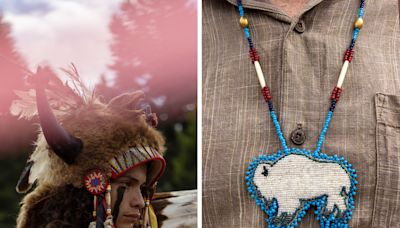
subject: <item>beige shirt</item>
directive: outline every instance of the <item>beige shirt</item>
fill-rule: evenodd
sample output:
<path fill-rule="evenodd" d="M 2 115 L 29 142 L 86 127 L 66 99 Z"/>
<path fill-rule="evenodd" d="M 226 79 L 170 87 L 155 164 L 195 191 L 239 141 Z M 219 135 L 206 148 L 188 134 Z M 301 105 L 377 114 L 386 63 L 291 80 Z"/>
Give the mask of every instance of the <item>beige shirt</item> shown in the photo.
<path fill-rule="evenodd" d="M 244 181 L 245 172 L 251 158 L 263 153 L 272 154 L 281 148 L 265 103 L 260 92 L 260 88 L 254 67 L 248 56 L 248 47 L 242 30 L 238 24 L 239 15 L 234 0 L 203 0 L 203 7 L 203 166 L 203 227 L 267 227 L 266 216 L 249 196 Z M 400 46 L 398 2 L 394 0 L 367 0 L 365 6 L 364 24 L 356 44 L 354 56 L 344 82 L 342 95 L 336 109 L 322 149 L 323 153 L 343 155 L 357 170 L 359 186 L 355 197 L 356 207 L 349 227 L 388 227 L 393 228 L 400 227 Z M 344 53 L 351 40 L 354 22 L 358 14 L 359 0 L 311 0 L 305 7 L 300 16 L 292 19 L 268 1 L 247 0 L 243 2 L 245 13 L 249 19 L 251 35 L 261 58 L 260 62 L 272 94 L 275 109 L 289 147 L 295 147 L 290 140 L 290 135 L 300 122 L 307 135 L 307 140 L 300 148 L 314 149 L 329 106 L 329 96 L 337 81 L 343 61 Z M 311 209 L 298 227 L 320 227 Z"/>

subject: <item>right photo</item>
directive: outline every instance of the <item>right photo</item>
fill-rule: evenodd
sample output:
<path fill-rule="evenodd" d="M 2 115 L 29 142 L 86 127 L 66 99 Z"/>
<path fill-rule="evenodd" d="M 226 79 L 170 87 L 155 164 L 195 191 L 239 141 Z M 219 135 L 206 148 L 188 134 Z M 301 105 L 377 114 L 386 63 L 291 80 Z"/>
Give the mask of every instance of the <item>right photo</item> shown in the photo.
<path fill-rule="evenodd" d="M 277 227 L 334 228 L 344 227 L 377 228 L 400 228 L 400 59 L 399 2 L 391 0 L 372 1 L 361 0 L 202 0 L 202 227 Z"/>

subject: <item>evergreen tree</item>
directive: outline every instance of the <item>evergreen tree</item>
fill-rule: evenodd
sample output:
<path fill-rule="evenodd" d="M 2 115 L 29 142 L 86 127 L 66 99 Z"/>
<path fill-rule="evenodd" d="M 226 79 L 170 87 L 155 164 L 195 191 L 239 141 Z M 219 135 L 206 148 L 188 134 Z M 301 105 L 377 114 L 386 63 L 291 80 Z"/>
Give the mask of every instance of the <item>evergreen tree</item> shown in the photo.
<path fill-rule="evenodd" d="M 96 88 L 99 94 L 104 94 L 108 100 L 109 96 L 128 91 L 143 90 L 151 104 L 153 111 L 157 113 L 161 120 L 158 129 L 162 131 L 166 138 L 167 146 L 166 156 L 167 164 L 166 174 L 161 178 L 159 185 L 159 191 L 167 191 L 196 188 L 197 155 L 196 150 L 196 117 L 195 113 L 197 72 L 196 65 L 197 34 L 196 25 L 196 10 L 188 8 L 186 0 L 170 1 L 136 1 L 132 3 L 128 0 L 121 4 L 118 12 L 113 16 L 109 27 L 113 35 L 113 41 L 111 45 L 114 61 L 110 67 L 116 74 L 113 86 L 108 86 L 104 77 Z"/>
<path fill-rule="evenodd" d="M 11 102 L 15 98 L 14 89 L 23 89 L 23 82 L 24 72 L 22 69 L 26 66 L 25 62 L 19 54 L 15 49 L 13 40 L 10 34 L 10 25 L 4 22 L 0 11 L 0 71 L 2 82 L 0 88 L 0 113 L 4 115 L 8 113 Z"/>
<path fill-rule="evenodd" d="M 15 190 L 15 185 L 24 166 L 24 164 L 30 151 L 34 132 L 34 128 L 30 122 L 23 120 L 18 120 L 9 114 L 9 110 L 12 100 L 16 98 L 13 90 L 20 90 L 24 89 L 24 78 L 25 74 L 22 69 L 26 67 L 25 62 L 21 56 L 16 50 L 14 46 L 14 42 L 10 34 L 12 29 L 9 24 L 4 22 L 2 15 L 0 11 L 0 77 L 1 79 L 0 88 L 0 174 L 0 203 L 0 227 L 14 227 L 21 197 Z"/>
<path fill-rule="evenodd" d="M 119 11 L 113 16 L 109 26 L 114 38 L 111 47 L 115 62 L 109 67 L 116 72 L 114 87 L 121 92 L 142 89 L 149 100 L 153 102 L 153 108 L 159 113 L 173 121 L 184 119 L 186 105 L 195 103 L 196 97 L 196 73 L 196 48 L 197 44 L 196 35 L 196 10 L 186 7 L 187 0 L 169 1 L 136 1 L 132 3 L 128 0 L 122 3 Z M 187 23 L 178 23 L 185 20 Z"/>

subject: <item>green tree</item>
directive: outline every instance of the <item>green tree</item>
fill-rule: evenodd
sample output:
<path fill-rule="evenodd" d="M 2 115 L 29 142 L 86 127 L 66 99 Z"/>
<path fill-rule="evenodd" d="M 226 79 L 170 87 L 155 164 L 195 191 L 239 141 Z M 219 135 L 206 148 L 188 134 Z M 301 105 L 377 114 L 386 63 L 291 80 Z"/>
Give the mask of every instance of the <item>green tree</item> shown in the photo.
<path fill-rule="evenodd" d="M 14 91 L 24 89 L 23 77 L 26 75 L 22 69 L 26 67 L 25 62 L 20 54 L 16 51 L 13 40 L 10 34 L 11 30 L 11 26 L 3 21 L 2 15 L 0 11 L 0 74 L 1 78 L 0 91 L 0 171 L 0 227 L 14 227 L 16 222 L 16 218 L 19 208 L 19 202 L 22 196 L 15 191 L 15 186 L 19 176 L 25 164 L 28 154 L 31 149 L 32 140 L 34 133 L 34 128 L 30 122 L 23 120 L 19 120 L 9 114 L 9 110 L 12 100 L 16 98 Z"/>

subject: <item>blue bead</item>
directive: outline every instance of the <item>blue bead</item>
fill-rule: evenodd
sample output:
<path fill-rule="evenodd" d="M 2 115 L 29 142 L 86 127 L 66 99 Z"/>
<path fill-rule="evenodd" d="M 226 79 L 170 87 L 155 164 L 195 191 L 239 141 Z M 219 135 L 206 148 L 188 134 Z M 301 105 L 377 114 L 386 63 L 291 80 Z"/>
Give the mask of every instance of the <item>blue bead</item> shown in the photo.
<path fill-rule="evenodd" d="M 239 13 L 241 17 L 245 15 L 244 14 L 243 6 L 241 5 L 238 6 L 239 10 Z"/>
<path fill-rule="evenodd" d="M 245 32 L 245 36 L 248 37 L 250 37 L 250 34 L 247 32 Z"/>

